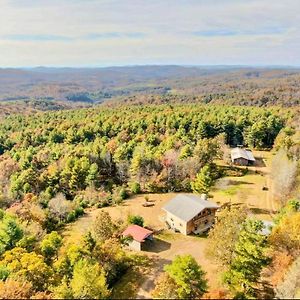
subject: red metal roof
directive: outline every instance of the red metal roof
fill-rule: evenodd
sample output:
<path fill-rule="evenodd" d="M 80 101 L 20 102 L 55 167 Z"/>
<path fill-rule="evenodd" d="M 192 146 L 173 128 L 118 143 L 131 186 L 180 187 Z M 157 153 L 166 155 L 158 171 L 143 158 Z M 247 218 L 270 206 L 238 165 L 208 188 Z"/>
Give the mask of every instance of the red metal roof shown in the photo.
<path fill-rule="evenodd" d="M 147 229 L 137 225 L 129 225 L 126 230 L 123 232 L 123 236 L 132 236 L 133 239 L 139 242 L 143 242 L 146 238 L 152 234 L 153 234 L 153 231 Z"/>

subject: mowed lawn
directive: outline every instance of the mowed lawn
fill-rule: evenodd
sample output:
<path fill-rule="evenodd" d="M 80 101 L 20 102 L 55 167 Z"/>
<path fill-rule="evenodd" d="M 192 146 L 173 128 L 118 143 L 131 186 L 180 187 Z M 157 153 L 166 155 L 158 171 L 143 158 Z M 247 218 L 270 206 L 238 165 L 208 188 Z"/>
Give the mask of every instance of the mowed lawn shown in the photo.
<path fill-rule="evenodd" d="M 126 289 L 126 282 L 133 278 L 139 278 L 140 289 L 131 288 L 132 297 L 147 298 L 151 296 L 150 292 L 154 287 L 155 278 L 162 272 L 164 265 L 172 261 L 176 255 L 191 254 L 201 265 L 205 271 L 209 283 L 210 289 L 218 288 L 219 282 L 217 266 L 205 257 L 205 248 L 210 246 L 206 237 L 186 236 L 165 230 L 161 234 L 157 235 L 155 243 L 151 251 L 142 252 L 150 257 L 154 263 L 147 272 L 142 268 L 139 277 L 135 271 L 127 274 L 114 291 L 115 295 L 119 293 L 120 297 L 128 298 L 130 295 Z M 211 191 L 212 201 L 216 202 L 221 205 L 226 203 L 230 203 L 234 205 L 247 205 L 251 214 L 259 219 L 272 219 L 272 214 L 277 208 L 276 204 L 273 202 L 271 194 L 271 183 L 269 167 L 269 159 L 271 154 L 267 152 L 256 152 L 255 155 L 261 157 L 262 165 L 250 167 L 246 175 L 238 177 L 225 177 L 219 180 Z M 169 193 L 165 194 L 146 194 L 154 205 L 150 207 L 143 207 L 146 195 L 136 195 L 127 200 L 120 206 L 101 208 L 108 212 L 114 220 L 120 219 L 126 222 L 128 215 L 139 215 L 143 217 L 145 221 L 145 226 L 149 227 L 155 230 L 165 229 L 164 218 L 164 212 L 161 208 L 177 193 Z M 85 216 L 72 224 L 68 225 L 64 233 L 66 244 L 78 242 L 81 236 L 89 230 L 94 219 L 100 209 L 88 210 Z M 262 189 L 267 186 L 267 190 Z"/>
<path fill-rule="evenodd" d="M 257 160 L 257 164 L 255 166 L 243 167 L 248 169 L 247 175 L 235 177 L 231 176 L 220 178 L 212 189 L 211 194 L 215 202 L 221 205 L 226 203 L 236 205 L 245 205 L 256 218 L 264 220 L 271 220 L 273 215 L 279 208 L 279 204 L 274 201 L 272 194 L 272 180 L 270 164 L 272 153 L 265 151 L 254 151 L 254 155 Z"/>

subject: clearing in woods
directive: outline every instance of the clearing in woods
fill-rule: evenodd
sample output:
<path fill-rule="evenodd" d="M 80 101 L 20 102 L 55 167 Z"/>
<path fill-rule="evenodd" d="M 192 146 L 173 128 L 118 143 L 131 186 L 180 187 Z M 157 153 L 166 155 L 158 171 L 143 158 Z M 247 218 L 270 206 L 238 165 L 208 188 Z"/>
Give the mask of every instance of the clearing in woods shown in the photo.
<path fill-rule="evenodd" d="M 142 252 L 150 258 L 151 263 L 129 271 L 114 288 L 113 294 L 119 298 L 149 298 L 154 287 L 154 281 L 162 271 L 165 264 L 170 263 L 176 255 L 185 254 L 190 254 L 196 259 L 206 272 L 210 288 L 218 288 L 219 282 L 217 267 L 205 257 L 204 250 L 208 243 L 206 237 L 186 236 L 165 230 L 161 234 L 157 235 L 154 245 L 150 252 Z M 273 200 L 271 195 L 272 183 L 271 185 L 269 162 L 271 153 L 262 151 L 255 152 L 255 156 L 260 158 L 260 162 L 259 166 L 248 167 L 248 173 L 243 176 L 228 176 L 218 180 L 211 193 L 212 200 L 221 205 L 224 204 L 239 205 L 244 204 L 249 208 L 251 214 L 259 219 L 270 220 L 277 209 L 277 205 Z M 63 233 L 67 244 L 77 242 L 81 236 L 87 232 L 90 228 L 94 218 L 101 209 L 107 211 L 114 220 L 121 219 L 126 221 L 128 214 L 140 215 L 144 218 L 146 226 L 156 230 L 164 229 L 164 213 L 161 208 L 168 201 L 176 195 L 176 193 L 168 193 L 166 194 L 149 194 L 149 200 L 154 202 L 154 206 L 148 207 L 141 206 L 145 201 L 144 195 L 137 195 L 132 197 L 119 206 L 88 210 L 84 216 L 73 224 L 68 225 L 66 229 Z M 128 284 L 134 280 L 135 284 Z"/>

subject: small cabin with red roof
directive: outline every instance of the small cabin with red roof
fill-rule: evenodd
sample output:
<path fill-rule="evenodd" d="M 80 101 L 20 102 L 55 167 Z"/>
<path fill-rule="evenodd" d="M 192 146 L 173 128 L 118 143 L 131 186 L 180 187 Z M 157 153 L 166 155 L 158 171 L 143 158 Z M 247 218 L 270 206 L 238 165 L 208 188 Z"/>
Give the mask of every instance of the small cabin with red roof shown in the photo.
<path fill-rule="evenodd" d="M 123 237 L 132 237 L 132 239 L 129 243 L 129 247 L 130 247 L 135 250 L 139 251 L 143 250 L 148 242 L 154 241 L 153 240 L 153 231 L 147 229 L 137 225 L 132 225 L 128 226 L 126 230 L 122 233 Z"/>

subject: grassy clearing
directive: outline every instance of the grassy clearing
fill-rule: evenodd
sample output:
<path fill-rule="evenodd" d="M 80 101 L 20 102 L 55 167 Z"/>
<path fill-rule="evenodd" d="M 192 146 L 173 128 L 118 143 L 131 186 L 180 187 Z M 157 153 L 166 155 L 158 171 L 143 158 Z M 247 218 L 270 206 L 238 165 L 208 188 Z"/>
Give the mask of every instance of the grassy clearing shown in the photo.
<path fill-rule="evenodd" d="M 220 192 L 224 193 L 224 195 L 228 196 L 232 196 L 237 194 L 238 190 L 240 190 L 239 186 L 231 186 L 233 187 L 228 187 L 228 188 Z"/>
<path fill-rule="evenodd" d="M 149 291 L 153 288 L 154 280 L 162 269 L 164 265 L 170 263 L 176 255 L 191 254 L 205 270 L 209 282 L 209 286 L 213 289 L 218 289 L 219 285 L 218 270 L 216 266 L 205 256 L 205 248 L 209 246 L 207 238 L 203 236 L 198 237 L 194 236 L 186 236 L 166 230 L 162 230 L 157 236 L 156 248 L 151 252 L 145 252 L 152 264 L 148 265 L 141 262 L 137 262 L 138 267 L 132 267 L 127 272 L 114 287 L 112 293 L 112 298 L 128 299 L 136 297 L 138 290 L 146 297 L 150 297 Z M 249 167 L 247 172 L 242 167 L 240 171 L 235 168 L 231 174 L 219 180 L 213 188 L 211 192 L 212 200 L 220 205 L 228 203 L 235 205 L 246 205 L 251 213 L 260 219 L 272 219 L 272 211 L 276 210 L 276 203 L 272 200 L 270 188 L 271 184 L 269 173 L 269 159 L 271 155 L 269 152 L 255 153 L 256 158 L 258 155 L 262 163 L 258 166 Z M 148 207 L 143 207 L 144 199 L 145 195 L 136 195 L 127 200 L 120 206 L 101 208 L 109 213 L 114 220 L 126 220 L 129 214 L 142 216 L 145 221 L 145 225 L 159 231 L 165 227 L 164 222 L 164 212 L 161 208 L 177 193 L 170 193 L 166 194 L 148 194 L 150 201 L 154 203 L 154 206 Z M 96 209 L 87 212 L 85 216 L 74 223 L 68 225 L 64 233 L 67 244 L 73 242 L 77 243 L 81 236 L 89 230 L 95 217 L 100 209 Z M 266 185 L 269 190 L 262 190 Z"/>
<path fill-rule="evenodd" d="M 221 205 L 224 204 L 245 205 L 253 215 L 259 219 L 265 219 L 270 220 L 278 208 L 278 204 L 273 199 L 271 191 L 270 164 L 272 153 L 265 151 L 254 151 L 254 155 L 257 160 L 256 166 L 233 168 L 234 172 L 229 176 L 224 177 L 218 180 L 210 193 L 214 201 Z M 263 189 L 267 186 L 267 190 Z M 236 170 L 240 168 L 240 171 Z"/>
<path fill-rule="evenodd" d="M 272 198 L 270 189 L 267 191 L 263 190 L 264 185 L 270 188 L 271 184 L 269 173 L 269 164 L 272 153 L 264 151 L 257 151 L 253 154 L 258 158 L 260 162 L 258 166 L 248 167 L 248 171 L 244 172 L 247 168 L 233 168 L 232 176 L 227 176 L 220 179 L 212 189 L 210 193 L 213 201 L 221 205 L 228 203 L 236 205 L 246 205 L 249 209 L 257 218 L 264 219 L 271 219 L 272 212 L 278 209 Z M 141 215 L 145 221 L 145 225 L 156 230 L 160 230 L 164 228 L 164 212 L 162 208 L 170 199 L 177 195 L 176 193 L 168 193 L 166 194 L 148 194 L 150 200 L 155 205 L 151 207 L 143 207 L 145 195 L 136 195 L 125 201 L 122 205 L 118 206 L 102 208 L 110 214 L 112 218 L 116 220 L 120 219 L 126 221 L 128 214 Z M 81 236 L 89 230 L 94 219 L 100 209 L 96 209 L 87 211 L 86 215 L 72 224 L 67 225 L 66 229 L 63 234 L 69 243 L 77 242 Z M 171 240 L 171 235 L 164 231 L 161 234 L 161 239 L 166 240 Z"/>

